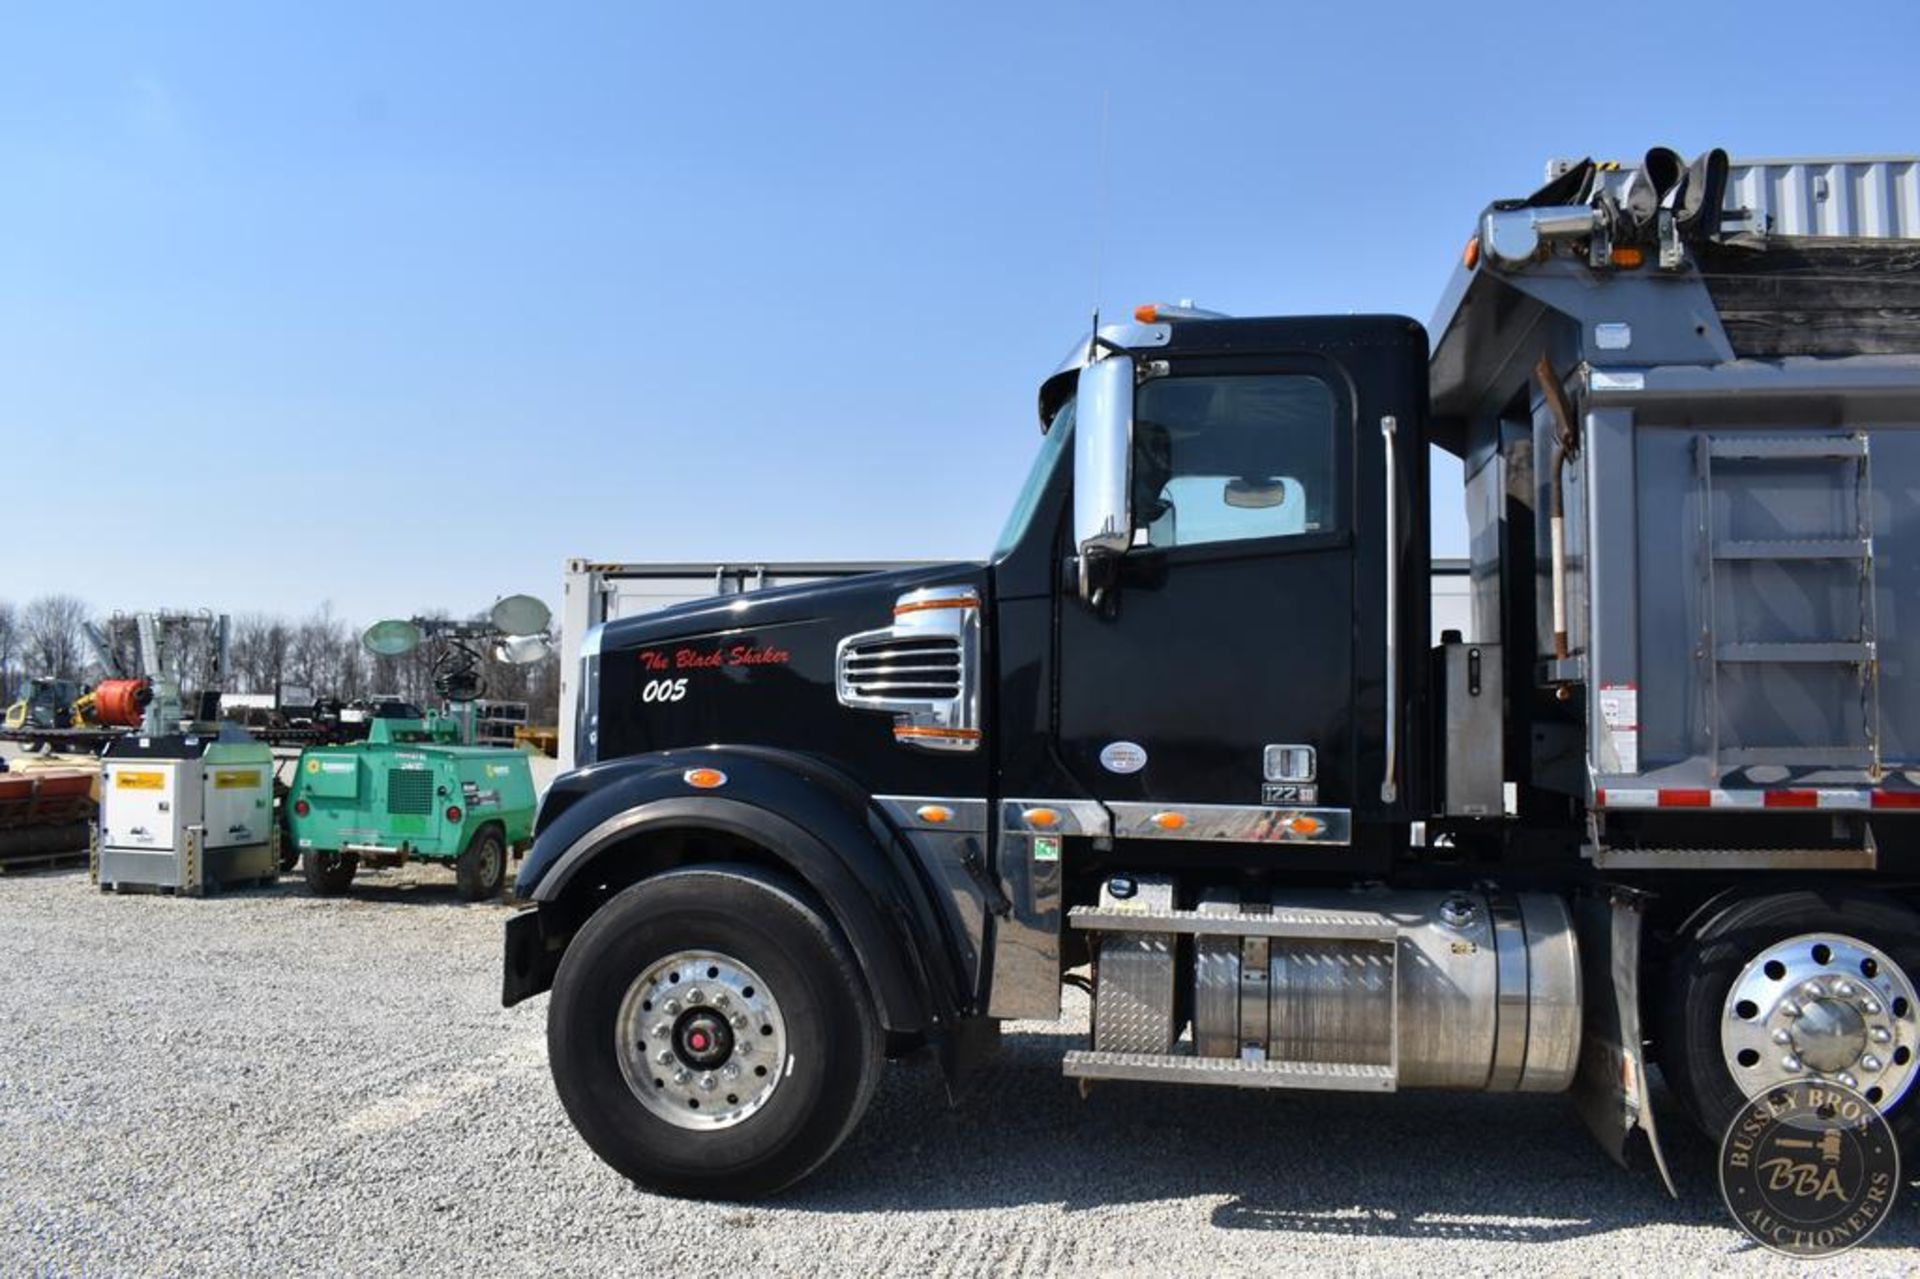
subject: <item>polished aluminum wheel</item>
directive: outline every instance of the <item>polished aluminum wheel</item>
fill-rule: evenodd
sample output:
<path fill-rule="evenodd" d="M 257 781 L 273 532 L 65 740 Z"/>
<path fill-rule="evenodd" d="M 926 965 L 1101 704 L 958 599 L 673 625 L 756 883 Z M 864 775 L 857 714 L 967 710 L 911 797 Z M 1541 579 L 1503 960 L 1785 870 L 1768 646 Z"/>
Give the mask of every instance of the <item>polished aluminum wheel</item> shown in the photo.
<path fill-rule="evenodd" d="M 755 972 L 736 959 L 709 950 L 674 952 L 650 966 L 626 991 L 616 1022 L 616 1053 L 625 1081 L 646 1109 L 678 1127 L 693 1129 L 724 1128 L 740 1122 L 767 1103 L 787 1071 L 786 1027 L 774 994 Z"/>
<path fill-rule="evenodd" d="M 1879 948 L 1841 934 L 1811 933 L 1780 941 L 1753 957 L 1733 982 L 1725 1003 L 1721 1040 L 1728 1071 L 1747 1096 L 1790 1080 L 1825 1079 L 1850 1087 L 1884 1110 L 1900 1100 L 1912 1083 L 1916 1069 L 1916 993 L 1910 977 Z"/>

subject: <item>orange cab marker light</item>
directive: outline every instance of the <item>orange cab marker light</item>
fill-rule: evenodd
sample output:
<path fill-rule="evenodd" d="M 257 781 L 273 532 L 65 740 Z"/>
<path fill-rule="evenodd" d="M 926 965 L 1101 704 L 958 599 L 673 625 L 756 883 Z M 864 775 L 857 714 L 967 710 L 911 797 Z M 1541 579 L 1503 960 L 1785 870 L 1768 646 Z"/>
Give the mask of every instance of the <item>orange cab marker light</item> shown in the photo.
<path fill-rule="evenodd" d="M 1644 261 L 1644 250 L 1634 246 L 1615 246 L 1610 252 L 1610 262 L 1614 267 L 1631 269 L 1640 267 Z"/>
<path fill-rule="evenodd" d="M 920 611 L 944 609 L 979 608 L 979 600 L 975 595 L 956 598 L 918 601 L 895 605 L 894 616 Z"/>
<path fill-rule="evenodd" d="M 720 770 L 708 767 L 697 767 L 686 771 L 682 777 L 688 785 L 700 789 L 712 789 L 724 785 L 727 780 L 726 774 Z"/>
<path fill-rule="evenodd" d="M 1296 815 L 1286 822 L 1287 829 L 1293 834 L 1304 837 L 1310 837 L 1321 832 L 1322 824 L 1318 819 L 1304 815 Z"/>
<path fill-rule="evenodd" d="M 943 824 L 951 820 L 953 815 L 952 810 L 942 805 L 934 804 L 928 804 L 919 807 L 916 811 L 916 815 L 920 820 L 933 824 Z"/>
<path fill-rule="evenodd" d="M 970 741 L 979 740 L 982 735 L 979 730 L 958 728 L 944 728 L 928 726 L 904 725 L 896 725 L 893 731 L 896 738 L 925 738 Z"/>
<path fill-rule="evenodd" d="M 1478 265 L 1481 254 L 1481 246 L 1479 236 L 1473 235 L 1467 242 L 1463 250 L 1462 259 L 1463 265 L 1468 269 L 1472 269 Z"/>
<path fill-rule="evenodd" d="M 1039 807 L 1026 810 L 1022 813 L 1022 818 L 1028 825 L 1045 829 L 1055 827 L 1059 822 L 1060 818 L 1058 812 L 1050 808 Z"/>
<path fill-rule="evenodd" d="M 1158 312 L 1156 304 L 1148 303 L 1136 307 L 1134 317 L 1137 322 L 1143 324 L 1153 324 L 1158 322 Z"/>
<path fill-rule="evenodd" d="M 1184 828 L 1187 824 L 1187 820 L 1181 813 L 1168 811 L 1154 814 L 1149 821 L 1156 827 L 1165 831 L 1174 831 Z"/>

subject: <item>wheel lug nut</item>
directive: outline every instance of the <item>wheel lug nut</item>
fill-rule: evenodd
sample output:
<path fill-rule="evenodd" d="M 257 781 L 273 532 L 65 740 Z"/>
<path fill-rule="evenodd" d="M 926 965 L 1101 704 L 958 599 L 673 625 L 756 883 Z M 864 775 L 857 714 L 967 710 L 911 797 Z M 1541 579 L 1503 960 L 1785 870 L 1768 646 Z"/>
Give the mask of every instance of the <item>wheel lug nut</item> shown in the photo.
<path fill-rule="evenodd" d="M 668 999 L 663 1006 L 663 1010 L 669 1015 L 676 1015 L 682 1010 L 682 1005 L 678 999 Z"/>
<path fill-rule="evenodd" d="M 1869 1054 L 1862 1057 L 1860 1064 L 1861 1068 L 1868 1072 L 1879 1072 L 1884 1065 L 1876 1056 Z"/>
<path fill-rule="evenodd" d="M 1857 1085 L 1857 1080 L 1850 1072 L 1842 1072 L 1835 1078 L 1845 1087 L 1852 1088 Z"/>
<path fill-rule="evenodd" d="M 734 1014 L 732 1020 L 732 1024 L 735 1029 L 740 1030 L 746 1029 L 748 1024 L 748 1019 L 744 1013 Z"/>
<path fill-rule="evenodd" d="M 1877 1015 L 1880 1011 L 1880 1006 L 1878 1002 L 1872 999 L 1867 999 L 1862 1001 L 1860 1006 L 1863 1012 L 1869 1015 Z"/>
<path fill-rule="evenodd" d="M 1798 1073 L 1802 1068 L 1801 1061 L 1795 1056 L 1790 1054 L 1782 1058 L 1781 1063 L 1782 1068 L 1789 1072 Z"/>
<path fill-rule="evenodd" d="M 1839 981 L 1833 988 L 1833 993 L 1837 996 L 1843 998 L 1850 998 L 1856 993 L 1856 989 L 1849 981 Z"/>
<path fill-rule="evenodd" d="M 706 1073 L 701 1076 L 699 1083 L 700 1087 L 706 1091 L 713 1091 L 716 1086 L 716 1081 L 715 1076 L 711 1073 Z"/>
<path fill-rule="evenodd" d="M 716 1008 L 723 1009 L 729 1008 L 731 1002 L 729 996 L 723 992 L 715 995 L 712 1002 Z"/>
<path fill-rule="evenodd" d="M 690 1005 L 697 1005 L 704 1002 L 704 996 L 702 991 L 697 988 L 690 988 L 687 993 L 687 1000 Z"/>
<path fill-rule="evenodd" d="M 674 1059 L 674 1053 L 669 1049 L 662 1048 L 655 1056 L 655 1060 L 659 1063 L 663 1065 L 671 1064 Z"/>
<path fill-rule="evenodd" d="M 1779 1011 L 1788 1018 L 1798 1018 L 1801 1014 L 1801 1009 L 1798 1003 L 1791 1000 L 1785 1000 L 1779 1006 Z"/>
<path fill-rule="evenodd" d="M 751 1040 L 745 1038 L 735 1041 L 734 1051 L 738 1054 L 745 1055 L 753 1053 L 753 1045 Z"/>
<path fill-rule="evenodd" d="M 651 1034 L 656 1038 L 666 1038 L 671 1032 L 671 1026 L 665 1022 L 654 1024 L 651 1030 Z"/>
<path fill-rule="evenodd" d="M 685 1068 L 681 1068 L 675 1072 L 673 1077 L 676 1084 L 683 1085 L 687 1084 L 691 1078 L 691 1072 Z"/>
<path fill-rule="evenodd" d="M 737 1078 L 741 1073 L 738 1064 L 730 1063 L 723 1069 L 723 1074 L 730 1079 Z"/>
<path fill-rule="evenodd" d="M 1891 1033 L 1886 1027 L 1875 1027 L 1870 1031 L 1870 1036 L 1874 1042 L 1881 1043 L 1886 1043 L 1890 1041 L 1891 1037 Z"/>
<path fill-rule="evenodd" d="M 1778 1029 L 1773 1032 L 1772 1039 L 1775 1044 L 1783 1046 L 1788 1045 L 1791 1041 L 1791 1035 L 1784 1029 Z"/>
<path fill-rule="evenodd" d="M 1819 999 L 1825 996 L 1827 992 L 1824 986 L 1818 982 L 1810 982 L 1803 989 L 1803 994 L 1810 999 Z"/>

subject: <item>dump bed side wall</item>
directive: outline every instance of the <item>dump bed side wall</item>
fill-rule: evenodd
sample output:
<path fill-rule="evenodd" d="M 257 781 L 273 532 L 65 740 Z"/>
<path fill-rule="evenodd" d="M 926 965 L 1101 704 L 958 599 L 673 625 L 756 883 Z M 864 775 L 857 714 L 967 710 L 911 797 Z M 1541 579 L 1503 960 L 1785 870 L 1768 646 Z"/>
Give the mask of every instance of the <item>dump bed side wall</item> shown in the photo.
<path fill-rule="evenodd" d="M 1641 390 L 1616 389 L 1588 397 L 1583 418 L 1587 444 L 1569 506 L 1579 511 L 1575 561 L 1592 706 L 1588 740 L 1597 783 L 1711 787 L 1747 783 L 1863 784 L 1877 780 L 1875 762 L 1897 771 L 1920 756 L 1920 686 L 1905 679 L 1920 616 L 1920 393 L 1888 394 L 1882 385 L 1847 393 L 1844 365 L 1886 374 L 1889 361 L 1825 362 L 1818 389 L 1782 391 L 1778 368 L 1757 372 L 1744 388 L 1739 369 L 1725 370 L 1711 391 L 1663 395 L 1660 369 L 1644 374 Z M 1891 361 L 1920 388 L 1920 360 Z"/>

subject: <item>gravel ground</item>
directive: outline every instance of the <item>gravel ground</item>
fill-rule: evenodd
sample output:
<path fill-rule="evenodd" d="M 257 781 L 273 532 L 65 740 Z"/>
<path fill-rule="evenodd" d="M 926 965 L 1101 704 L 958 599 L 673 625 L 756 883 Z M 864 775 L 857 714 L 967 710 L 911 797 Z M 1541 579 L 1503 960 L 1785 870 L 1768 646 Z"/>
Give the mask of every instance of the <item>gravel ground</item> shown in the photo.
<path fill-rule="evenodd" d="M 1671 1201 L 1650 1172 L 1623 1173 L 1592 1147 L 1563 1099 L 1424 1095 L 1371 1099 L 1102 1086 L 1085 1100 L 1057 1071 L 1068 1033 L 1049 1025 L 1014 1025 L 995 1068 L 949 1109 L 935 1069 L 921 1062 L 891 1069 L 860 1129 L 825 1170 L 775 1203 L 720 1205 L 658 1199 L 636 1191 L 592 1158 L 563 1117 L 544 1069 L 544 998 L 509 1010 L 498 1007 L 498 940 L 504 907 L 460 905 L 443 873 L 369 874 L 348 901 L 311 900 L 296 884 L 207 900 L 100 896 L 79 872 L 0 878 L 0 928 L 14 955 L 0 983 L 0 1273 L 25 1273 L 640 1274 L 1090 1272 L 1618 1272 L 1879 1273 L 1920 1268 L 1920 1188 L 1869 1245 L 1832 1263 L 1797 1266 L 1754 1247 L 1724 1221 L 1705 1150 L 1688 1141 L 1676 1153 L 1687 1198 Z"/>

